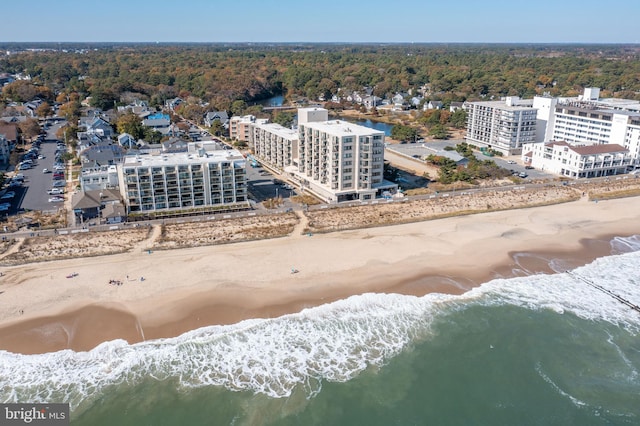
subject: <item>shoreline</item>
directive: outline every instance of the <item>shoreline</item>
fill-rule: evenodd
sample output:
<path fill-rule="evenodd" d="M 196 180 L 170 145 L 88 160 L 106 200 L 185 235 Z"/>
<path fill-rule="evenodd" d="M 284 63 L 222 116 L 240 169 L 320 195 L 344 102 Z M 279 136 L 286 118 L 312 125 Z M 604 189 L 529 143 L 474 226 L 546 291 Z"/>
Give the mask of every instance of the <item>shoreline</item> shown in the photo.
<path fill-rule="evenodd" d="M 159 251 L 149 255 L 143 252 L 45 262 L 35 265 L 5 267 L 0 296 L 0 349 L 27 354 L 49 352 L 68 348 L 78 351 L 86 351 L 105 341 L 121 338 L 130 342 L 176 336 L 190 330 L 210 325 L 232 324 L 245 319 L 275 317 L 363 293 L 396 293 L 420 296 L 430 293 L 461 294 L 493 278 L 505 278 L 528 274 L 517 269 L 543 273 L 551 273 L 545 258 L 564 259 L 571 268 L 583 265 L 610 253 L 609 241 L 613 236 L 640 235 L 640 197 L 593 203 L 583 200 L 565 204 L 487 213 L 390 226 L 336 232 L 305 237 L 296 236 L 223 245 Z M 123 286 L 108 285 L 109 279 L 122 279 Z M 66 279 L 71 271 L 79 273 L 77 277 Z M 301 270 L 291 275 L 291 267 Z"/>

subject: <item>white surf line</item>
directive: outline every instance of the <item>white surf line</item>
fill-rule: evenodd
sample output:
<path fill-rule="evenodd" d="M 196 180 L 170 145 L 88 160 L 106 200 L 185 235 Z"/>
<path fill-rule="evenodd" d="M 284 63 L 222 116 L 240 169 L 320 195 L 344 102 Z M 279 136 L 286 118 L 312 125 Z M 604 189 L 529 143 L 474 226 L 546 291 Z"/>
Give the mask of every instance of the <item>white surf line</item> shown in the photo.
<path fill-rule="evenodd" d="M 572 277 L 581 281 L 595 289 L 605 294 L 606 294 L 639 313 L 640 313 L 640 306 L 633 303 L 613 292 L 598 284 L 597 284 L 586 278 L 576 274 L 570 271 L 566 271 L 566 275 L 567 274 Z"/>

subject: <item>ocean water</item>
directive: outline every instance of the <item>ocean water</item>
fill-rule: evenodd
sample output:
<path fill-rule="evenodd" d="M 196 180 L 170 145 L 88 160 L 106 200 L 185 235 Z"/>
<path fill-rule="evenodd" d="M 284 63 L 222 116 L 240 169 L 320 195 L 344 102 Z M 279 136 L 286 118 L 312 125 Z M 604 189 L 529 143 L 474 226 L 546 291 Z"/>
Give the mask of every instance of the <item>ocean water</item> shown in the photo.
<path fill-rule="evenodd" d="M 640 236 L 611 240 L 611 254 L 565 274 L 560 261 L 549 260 L 558 273 L 493 280 L 460 296 L 431 294 L 423 297 L 388 294 L 365 294 L 279 318 L 247 320 L 234 325 L 207 327 L 177 337 L 129 345 L 123 341 L 106 342 L 88 353 L 65 352 L 29 356 L 0 352 L 0 402 L 70 402 L 75 425 L 640 425 L 640 313 L 621 302 L 640 305 Z"/>

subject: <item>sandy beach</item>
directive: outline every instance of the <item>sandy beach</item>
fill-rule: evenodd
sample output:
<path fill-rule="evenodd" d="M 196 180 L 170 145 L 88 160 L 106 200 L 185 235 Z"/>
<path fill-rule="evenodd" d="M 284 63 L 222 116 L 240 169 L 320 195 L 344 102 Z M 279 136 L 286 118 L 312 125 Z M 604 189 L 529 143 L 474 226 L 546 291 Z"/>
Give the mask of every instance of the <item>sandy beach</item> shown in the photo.
<path fill-rule="evenodd" d="M 123 253 L 3 267 L 0 282 L 0 349 L 25 353 L 40 353 L 64 349 L 89 350 L 101 342 L 121 338 L 131 342 L 173 336 L 204 325 L 233 323 L 246 318 L 273 317 L 365 292 L 393 292 L 418 295 L 434 292 L 459 294 L 494 277 L 505 277 L 532 272 L 548 272 L 547 262 L 539 262 L 540 256 L 564 258 L 571 265 L 577 266 L 608 253 L 610 236 L 640 234 L 640 197 L 594 202 L 584 197 L 577 201 L 548 206 L 494 212 L 404 224 L 309 235 L 302 232 L 293 232 L 286 237 L 211 246 L 150 251 L 138 243 L 137 250 Z M 513 257 L 518 253 L 538 254 L 527 257 Z"/>

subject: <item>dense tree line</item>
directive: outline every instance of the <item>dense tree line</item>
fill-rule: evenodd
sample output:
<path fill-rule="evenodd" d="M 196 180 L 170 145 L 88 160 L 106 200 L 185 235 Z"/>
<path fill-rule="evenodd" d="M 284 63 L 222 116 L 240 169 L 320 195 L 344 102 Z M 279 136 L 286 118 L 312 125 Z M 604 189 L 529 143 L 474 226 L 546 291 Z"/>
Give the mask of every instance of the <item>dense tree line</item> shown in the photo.
<path fill-rule="evenodd" d="M 321 96 L 327 99 L 339 90 L 350 91 L 370 87 L 375 95 L 385 97 L 392 93 L 426 87 L 428 99 L 450 102 L 514 95 L 527 97 L 548 92 L 552 95 L 577 95 L 586 87 L 601 87 L 602 95 L 640 99 L 640 50 L 639 46 L 531 45 L 353 45 L 331 44 L 283 45 L 100 45 L 94 50 L 29 52 L 7 55 L 0 59 L 0 72 L 25 73 L 33 77 L 32 82 L 13 82 L 3 89 L 3 98 L 21 102 L 36 95 L 52 103 L 56 93 L 90 95 L 95 106 L 108 108 L 136 97 L 148 100 L 152 105 L 161 106 L 165 100 L 178 96 L 184 99 L 192 99 L 202 109 L 233 110 L 234 102 L 241 101 L 247 104 L 282 92 L 290 101 L 302 97 L 314 100 Z"/>

